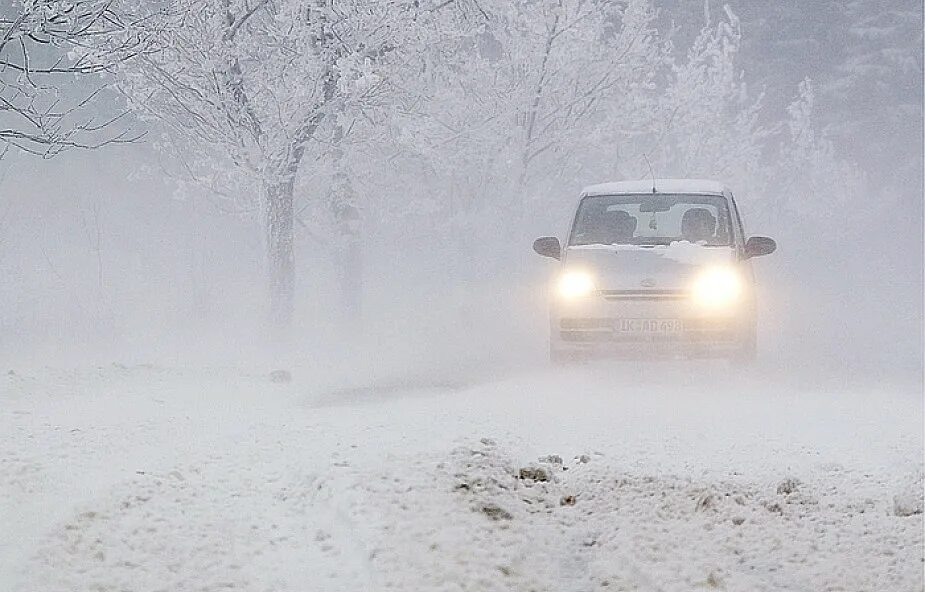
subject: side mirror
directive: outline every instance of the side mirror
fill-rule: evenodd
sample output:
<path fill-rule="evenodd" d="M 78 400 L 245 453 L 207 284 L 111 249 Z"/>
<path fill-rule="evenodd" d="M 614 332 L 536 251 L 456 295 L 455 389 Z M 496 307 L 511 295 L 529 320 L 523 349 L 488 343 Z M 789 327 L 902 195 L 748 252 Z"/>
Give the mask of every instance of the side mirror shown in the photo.
<path fill-rule="evenodd" d="M 533 244 L 533 250 L 538 254 L 542 256 L 552 258 L 558 260 L 561 258 L 561 246 L 557 237 L 543 237 L 535 240 Z"/>
<path fill-rule="evenodd" d="M 753 236 L 748 239 L 745 245 L 745 254 L 747 258 L 752 258 L 771 254 L 776 250 L 777 246 L 775 241 L 771 238 L 760 236 Z"/>

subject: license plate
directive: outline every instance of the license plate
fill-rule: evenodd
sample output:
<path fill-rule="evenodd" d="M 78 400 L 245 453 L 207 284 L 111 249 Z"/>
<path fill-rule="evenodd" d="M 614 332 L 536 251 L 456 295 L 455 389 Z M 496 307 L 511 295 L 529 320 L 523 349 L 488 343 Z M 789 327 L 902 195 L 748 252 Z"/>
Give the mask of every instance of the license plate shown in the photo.
<path fill-rule="evenodd" d="M 614 329 L 615 333 L 630 334 L 674 335 L 683 332 L 683 321 L 676 319 L 619 319 L 614 324 Z"/>

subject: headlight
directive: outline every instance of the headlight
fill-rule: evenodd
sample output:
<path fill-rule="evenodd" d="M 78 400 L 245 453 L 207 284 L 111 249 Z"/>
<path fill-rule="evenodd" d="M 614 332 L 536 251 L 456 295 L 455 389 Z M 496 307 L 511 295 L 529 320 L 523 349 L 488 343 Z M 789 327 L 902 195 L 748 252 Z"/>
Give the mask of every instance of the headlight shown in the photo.
<path fill-rule="evenodd" d="M 714 310 L 726 308 L 736 304 L 741 298 L 743 291 L 743 281 L 741 275 L 736 269 L 729 267 L 714 267 L 705 270 L 695 278 L 692 288 L 692 298 L 695 304 L 701 307 Z"/>
<path fill-rule="evenodd" d="M 557 292 L 561 298 L 569 300 L 584 297 L 590 295 L 595 289 L 594 281 L 592 277 L 589 273 L 582 271 L 569 271 L 562 274 L 558 281 Z"/>

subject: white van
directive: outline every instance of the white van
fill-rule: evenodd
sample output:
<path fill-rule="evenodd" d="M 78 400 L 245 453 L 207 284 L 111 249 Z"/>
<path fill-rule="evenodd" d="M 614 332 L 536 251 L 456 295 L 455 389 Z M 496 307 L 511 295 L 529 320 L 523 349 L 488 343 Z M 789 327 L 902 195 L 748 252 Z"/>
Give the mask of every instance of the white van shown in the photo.
<path fill-rule="evenodd" d="M 610 183 L 586 187 L 582 193 L 565 246 L 555 237 L 538 238 L 532 247 L 538 254 L 562 261 L 550 307 L 550 358 L 555 361 L 598 354 L 648 355 L 653 354 L 724 357 L 746 361 L 755 358 L 757 333 L 754 276 L 750 259 L 775 252 L 776 242 L 761 236 L 747 237 L 732 193 L 723 185 L 711 180 L 656 180 Z"/>

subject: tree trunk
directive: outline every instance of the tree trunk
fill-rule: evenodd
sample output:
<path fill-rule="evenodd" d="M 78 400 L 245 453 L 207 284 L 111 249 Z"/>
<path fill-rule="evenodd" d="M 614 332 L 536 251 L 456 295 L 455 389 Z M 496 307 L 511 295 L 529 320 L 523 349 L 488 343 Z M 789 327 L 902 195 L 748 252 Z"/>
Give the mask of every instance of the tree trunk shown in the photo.
<path fill-rule="evenodd" d="M 334 172 L 329 197 L 330 206 L 337 224 L 338 240 L 338 253 L 342 301 L 347 320 L 352 324 L 358 324 L 361 319 L 362 292 L 363 292 L 362 246 L 360 242 L 360 228 L 361 222 L 360 211 L 356 204 L 356 193 L 351 182 L 348 170 L 345 165 L 342 143 L 344 136 L 343 128 L 339 123 L 335 125 L 333 140 L 334 148 L 332 155 Z"/>
<path fill-rule="evenodd" d="M 341 250 L 339 254 L 341 271 L 341 287 L 343 307 L 348 319 L 352 324 L 361 321 L 362 309 L 363 280 L 362 275 L 362 252 L 359 237 L 359 229 L 360 219 L 358 210 L 350 204 L 340 208 L 337 212 Z"/>
<path fill-rule="evenodd" d="M 293 178 L 289 175 L 282 179 L 266 186 L 267 218 L 267 249 L 269 273 L 270 305 L 270 325 L 275 331 L 283 332 L 290 326 L 293 314 L 295 271 L 294 267 L 293 208 Z"/>

